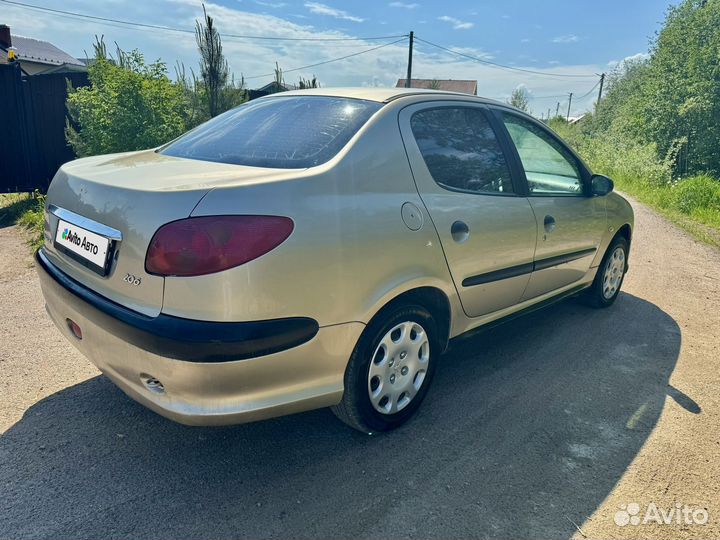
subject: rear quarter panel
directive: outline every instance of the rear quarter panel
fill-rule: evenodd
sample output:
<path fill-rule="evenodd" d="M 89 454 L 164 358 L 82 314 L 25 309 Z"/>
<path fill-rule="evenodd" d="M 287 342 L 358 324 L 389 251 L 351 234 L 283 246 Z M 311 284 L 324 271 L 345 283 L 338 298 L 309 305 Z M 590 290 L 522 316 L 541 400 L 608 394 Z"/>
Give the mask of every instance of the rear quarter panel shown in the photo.
<path fill-rule="evenodd" d="M 373 117 L 335 158 L 322 166 L 298 171 L 295 178 L 215 189 L 206 195 L 193 212 L 193 216 L 227 214 L 261 214 L 290 216 L 296 224 L 293 233 L 281 246 L 252 262 L 217 274 L 188 278 L 166 277 L 163 312 L 179 316 L 206 320 L 229 321 L 257 320 L 296 316 L 313 317 L 323 326 L 353 321 L 367 322 L 385 303 L 406 290 L 420 286 L 435 286 L 447 294 L 453 306 L 458 303 L 437 235 L 416 190 L 398 128 L 396 106 L 390 104 Z M 410 230 L 401 219 L 401 208 L 404 202 L 412 202 L 423 213 L 423 226 L 417 231 Z"/>

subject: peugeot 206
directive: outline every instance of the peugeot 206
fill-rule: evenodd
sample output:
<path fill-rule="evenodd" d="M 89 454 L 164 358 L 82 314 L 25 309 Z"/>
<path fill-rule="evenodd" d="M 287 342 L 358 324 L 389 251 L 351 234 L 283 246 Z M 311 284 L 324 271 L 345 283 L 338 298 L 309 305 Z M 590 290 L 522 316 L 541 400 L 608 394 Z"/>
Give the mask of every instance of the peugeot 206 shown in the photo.
<path fill-rule="evenodd" d="M 44 244 L 35 257 L 48 312 L 62 333 L 126 394 L 160 414 L 185 424 L 208 425 L 239 423 L 329 406 L 347 424 L 365 432 L 388 430 L 406 421 L 419 407 L 430 386 L 439 357 L 453 337 L 571 295 L 581 295 L 592 307 L 608 307 L 616 300 L 627 268 L 633 225 L 633 211 L 606 176 L 593 174 L 577 155 L 544 124 L 507 105 L 468 95 L 412 89 L 362 89 L 297 90 L 258 99 L 224 113 L 158 149 L 79 159 L 61 166 L 48 190 Z"/>

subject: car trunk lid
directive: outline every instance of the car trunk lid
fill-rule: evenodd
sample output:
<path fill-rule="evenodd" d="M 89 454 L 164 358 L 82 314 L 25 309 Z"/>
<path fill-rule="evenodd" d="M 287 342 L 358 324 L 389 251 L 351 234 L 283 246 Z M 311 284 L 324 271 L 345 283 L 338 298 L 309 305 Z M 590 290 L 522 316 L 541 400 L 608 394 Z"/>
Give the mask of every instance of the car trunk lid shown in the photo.
<path fill-rule="evenodd" d="M 261 177 L 270 172 L 254 168 L 251 175 L 243 167 L 163 156 L 153 151 L 144 151 L 82 159 L 64 165 L 57 173 L 48 191 L 48 209 L 46 213 L 45 252 L 49 260 L 72 278 L 109 299 L 148 316 L 155 316 L 162 310 L 164 278 L 145 272 L 146 251 L 153 235 L 162 224 L 188 217 L 204 195 L 214 187 L 245 179 Z M 71 253 L 61 241 L 64 228 L 74 238 L 102 243 L 102 239 L 82 231 L 97 233 L 113 241 L 106 275 L 84 262 L 85 253 Z M 81 239 L 73 236 L 79 231 Z M 63 227 L 58 236 L 59 224 Z"/>

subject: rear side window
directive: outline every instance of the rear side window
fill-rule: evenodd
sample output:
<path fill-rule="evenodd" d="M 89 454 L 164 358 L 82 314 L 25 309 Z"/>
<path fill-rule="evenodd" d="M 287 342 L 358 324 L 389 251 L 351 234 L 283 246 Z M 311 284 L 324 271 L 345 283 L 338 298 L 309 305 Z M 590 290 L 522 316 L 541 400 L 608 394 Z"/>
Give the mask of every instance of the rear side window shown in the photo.
<path fill-rule="evenodd" d="M 482 193 L 513 193 L 510 173 L 503 153 L 494 131 L 482 111 L 478 109 L 465 107 L 442 107 L 416 112 L 411 119 L 411 128 L 423 158 L 435 182 L 448 189 Z"/>
<path fill-rule="evenodd" d="M 222 114 L 197 127 L 162 149 L 162 154 L 171 156 L 232 164 L 273 168 L 305 168 L 319 165 L 331 159 L 345 146 L 350 139 L 383 104 L 375 102 L 345 98 L 316 96 L 290 96 L 262 99 L 246 104 Z"/>

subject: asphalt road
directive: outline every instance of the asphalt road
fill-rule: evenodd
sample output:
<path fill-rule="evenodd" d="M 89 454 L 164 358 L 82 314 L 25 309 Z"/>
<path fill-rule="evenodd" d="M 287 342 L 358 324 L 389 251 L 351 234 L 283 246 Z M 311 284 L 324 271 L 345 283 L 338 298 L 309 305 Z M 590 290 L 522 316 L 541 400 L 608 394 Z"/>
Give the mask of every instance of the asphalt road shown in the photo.
<path fill-rule="evenodd" d="M 626 537 L 720 537 L 720 252 L 696 242 L 643 207 L 635 203 L 637 225 L 624 292 L 610 310 L 594 311 L 570 300 L 460 343 L 442 358 L 432 390 L 415 419 L 394 433 L 368 437 L 343 426 L 326 410 L 228 428 L 189 428 L 170 422 L 134 403 L 103 377 L 60 336 L 46 315 L 31 261 L 18 228 L 0 230 L 0 538 L 217 538 L 486 537 L 513 538 Z M 614 518 L 621 505 L 635 502 L 641 507 L 640 518 L 651 503 L 662 509 L 674 509 L 676 502 L 709 512 L 708 524 L 616 525 Z"/>

